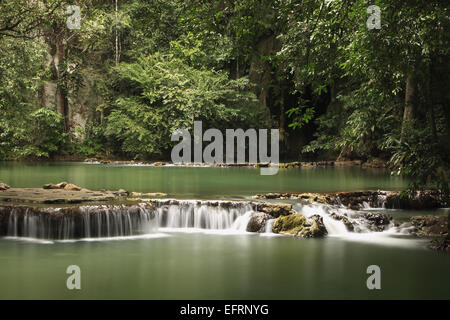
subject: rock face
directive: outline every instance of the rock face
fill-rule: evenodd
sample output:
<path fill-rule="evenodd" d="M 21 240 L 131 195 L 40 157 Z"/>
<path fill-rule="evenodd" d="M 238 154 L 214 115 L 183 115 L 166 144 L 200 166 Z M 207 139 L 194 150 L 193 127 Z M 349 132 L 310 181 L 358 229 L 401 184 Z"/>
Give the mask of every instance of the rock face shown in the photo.
<path fill-rule="evenodd" d="M 256 210 L 268 214 L 273 217 L 276 218 L 280 216 L 284 216 L 293 214 L 294 212 L 292 209 L 292 204 L 274 203 L 264 202 L 264 203 L 256 205 Z"/>
<path fill-rule="evenodd" d="M 10 188 L 7 184 L 0 182 L 0 191 L 2 191 L 10 189 Z"/>
<path fill-rule="evenodd" d="M 321 237 L 327 234 L 326 228 L 323 223 L 322 217 L 316 215 L 308 218 L 300 214 L 295 213 L 285 216 L 281 216 L 276 219 L 273 225 L 272 229 L 274 233 L 286 234 L 304 238 Z"/>
<path fill-rule="evenodd" d="M 266 225 L 268 220 L 272 219 L 274 218 L 270 215 L 265 213 L 255 213 L 250 219 L 247 225 L 247 227 L 246 231 L 249 232 L 257 232 L 261 233 L 265 232 Z"/>

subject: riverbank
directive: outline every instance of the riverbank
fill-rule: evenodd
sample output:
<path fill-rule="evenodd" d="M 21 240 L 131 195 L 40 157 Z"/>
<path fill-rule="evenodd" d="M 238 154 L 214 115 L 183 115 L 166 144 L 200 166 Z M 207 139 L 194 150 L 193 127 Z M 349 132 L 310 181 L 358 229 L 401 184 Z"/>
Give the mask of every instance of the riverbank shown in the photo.
<path fill-rule="evenodd" d="M 271 163 L 216 163 L 212 164 L 191 162 L 193 163 L 180 163 L 174 164 L 173 162 L 165 161 L 147 161 L 125 160 L 113 160 L 107 159 L 87 158 L 82 161 L 87 163 L 96 164 L 127 165 L 137 165 L 160 166 L 170 166 L 193 167 L 250 167 L 254 168 L 275 166 Z M 377 168 L 388 168 L 387 163 L 381 160 L 374 161 L 350 160 L 345 161 L 303 161 L 281 162 L 278 164 L 279 168 L 289 168 L 312 167 L 354 167 Z"/>

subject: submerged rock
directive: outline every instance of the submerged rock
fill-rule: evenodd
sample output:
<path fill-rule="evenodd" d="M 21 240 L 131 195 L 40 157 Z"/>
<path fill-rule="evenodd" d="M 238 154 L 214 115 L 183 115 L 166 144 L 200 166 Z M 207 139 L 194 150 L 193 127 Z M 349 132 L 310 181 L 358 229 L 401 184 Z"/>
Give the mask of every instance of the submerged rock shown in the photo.
<path fill-rule="evenodd" d="M 327 231 L 323 223 L 322 217 L 315 215 L 309 218 L 297 213 L 295 213 L 285 216 L 281 216 L 276 219 L 273 225 L 272 229 L 274 233 L 286 234 L 304 238 L 321 237 L 327 234 Z"/>

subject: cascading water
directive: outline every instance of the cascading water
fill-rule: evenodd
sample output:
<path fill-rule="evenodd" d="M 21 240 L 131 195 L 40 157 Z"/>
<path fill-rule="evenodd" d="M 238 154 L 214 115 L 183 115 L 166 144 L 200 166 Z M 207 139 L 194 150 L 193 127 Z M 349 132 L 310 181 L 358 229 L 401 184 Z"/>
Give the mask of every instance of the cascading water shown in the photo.
<path fill-rule="evenodd" d="M 232 229 L 244 232 L 253 210 L 251 204 L 240 202 L 214 201 L 179 200 L 155 201 L 157 207 L 155 212 L 157 216 L 158 227 L 163 228 L 184 228 L 207 229 L 223 230 L 224 229 Z"/>
<path fill-rule="evenodd" d="M 328 235 L 344 235 L 349 232 L 347 228 L 343 222 L 333 219 L 330 215 L 330 208 L 329 206 L 317 203 L 307 204 L 308 205 L 300 204 L 293 205 L 293 209 L 298 212 L 301 213 L 307 217 L 310 217 L 314 215 L 319 215 L 323 218 L 323 222 L 328 232 Z"/>
<path fill-rule="evenodd" d="M 135 206 L 86 206 L 75 208 L 51 208 L 41 209 L 25 207 L 21 207 L 13 208 L 9 213 L 7 228 L 5 235 L 11 237 L 22 237 L 44 239 L 71 239 L 103 237 L 113 237 L 126 236 L 149 233 L 156 227 L 153 222 L 154 218 L 154 213 L 148 210 L 145 205 L 137 205 Z"/>
<path fill-rule="evenodd" d="M 212 201 L 161 199 L 150 199 L 145 202 L 137 205 L 106 205 L 60 208 L 42 208 L 22 206 L 0 206 L 0 236 L 61 240 L 112 238 L 134 236 L 154 236 L 159 232 L 167 232 L 182 231 L 196 232 L 202 230 L 238 233 L 247 232 L 248 229 L 266 235 L 271 235 L 273 225 L 276 219 L 268 217 L 263 223 L 257 215 L 266 215 L 265 211 L 270 204 L 258 202 L 234 201 Z M 383 217 L 381 213 L 373 213 L 362 210 L 352 210 L 344 207 L 318 203 L 297 203 L 291 208 L 309 218 L 315 215 L 321 216 L 325 227 L 329 236 L 337 236 L 351 239 L 363 234 L 388 233 L 393 231 L 392 225 L 386 220 L 379 222 Z M 260 223 L 255 231 L 255 222 Z"/>
<path fill-rule="evenodd" d="M 89 238 L 108 238 L 150 234 L 156 232 L 160 229 L 166 230 L 189 229 L 229 230 L 245 232 L 249 220 L 253 212 L 252 205 L 242 202 L 217 201 L 175 200 L 153 200 L 139 205 L 88 206 L 65 208 L 2 207 L 0 214 L 0 236 L 33 238 L 38 239 L 54 239 L 63 240 Z"/>

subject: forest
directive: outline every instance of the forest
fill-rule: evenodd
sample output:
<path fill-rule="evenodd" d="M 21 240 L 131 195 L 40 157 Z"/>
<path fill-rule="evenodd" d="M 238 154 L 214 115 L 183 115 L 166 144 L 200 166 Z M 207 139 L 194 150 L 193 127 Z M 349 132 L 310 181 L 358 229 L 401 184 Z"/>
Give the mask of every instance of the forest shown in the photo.
<path fill-rule="evenodd" d="M 450 7 L 446 1 L 327 0 L 51 0 L 7 0 L 0 3 L 0 160 L 82 159 L 89 157 L 104 159 L 168 160 L 174 143 L 170 139 L 172 132 L 179 128 L 193 128 L 194 121 L 202 121 L 205 128 L 257 128 L 279 128 L 281 160 L 286 161 L 350 160 L 381 161 L 395 174 L 409 176 L 412 190 L 432 186 L 448 192 L 450 161 L 450 100 L 449 25 Z M 367 8 L 372 5 L 379 7 L 379 26 L 369 28 L 372 13 Z M 79 12 L 68 8 L 75 5 Z"/>

